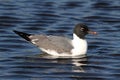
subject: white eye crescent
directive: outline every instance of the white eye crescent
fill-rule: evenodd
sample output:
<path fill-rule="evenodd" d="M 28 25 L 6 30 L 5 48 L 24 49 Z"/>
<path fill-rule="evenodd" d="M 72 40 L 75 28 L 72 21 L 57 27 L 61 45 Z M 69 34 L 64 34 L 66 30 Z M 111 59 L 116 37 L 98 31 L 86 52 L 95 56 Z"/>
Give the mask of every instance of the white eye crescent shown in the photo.
<path fill-rule="evenodd" d="M 80 28 L 80 31 L 84 31 L 84 28 Z"/>

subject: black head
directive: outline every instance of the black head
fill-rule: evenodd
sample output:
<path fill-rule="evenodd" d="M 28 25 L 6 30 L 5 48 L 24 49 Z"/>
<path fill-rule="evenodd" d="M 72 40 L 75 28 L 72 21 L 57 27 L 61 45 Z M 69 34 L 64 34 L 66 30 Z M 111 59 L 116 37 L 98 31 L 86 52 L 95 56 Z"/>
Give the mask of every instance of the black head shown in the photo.
<path fill-rule="evenodd" d="M 81 23 L 80 23 L 76 25 L 74 29 L 74 33 L 80 38 L 84 39 L 86 37 L 84 36 L 88 34 L 88 33 L 92 34 L 96 34 L 96 32 L 90 31 L 86 25 Z"/>

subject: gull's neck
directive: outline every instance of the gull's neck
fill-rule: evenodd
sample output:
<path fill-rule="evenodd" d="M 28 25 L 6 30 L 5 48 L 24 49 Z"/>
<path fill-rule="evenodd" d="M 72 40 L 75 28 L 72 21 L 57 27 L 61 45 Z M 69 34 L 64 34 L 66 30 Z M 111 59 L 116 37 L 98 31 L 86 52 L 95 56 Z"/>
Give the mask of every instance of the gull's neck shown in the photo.
<path fill-rule="evenodd" d="M 87 41 L 84 39 L 79 38 L 76 34 L 73 34 L 73 38 L 72 42 L 73 48 L 71 51 L 72 55 L 75 56 L 80 55 L 84 55 L 87 51 Z"/>

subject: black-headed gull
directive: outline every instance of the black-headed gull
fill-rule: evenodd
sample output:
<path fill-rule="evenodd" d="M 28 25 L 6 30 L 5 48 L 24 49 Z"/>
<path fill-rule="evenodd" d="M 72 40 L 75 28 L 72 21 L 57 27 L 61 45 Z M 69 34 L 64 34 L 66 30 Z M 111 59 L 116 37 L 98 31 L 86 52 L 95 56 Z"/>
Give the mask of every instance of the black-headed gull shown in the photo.
<path fill-rule="evenodd" d="M 86 54 L 87 50 L 87 42 L 85 38 L 85 37 L 88 33 L 92 34 L 96 34 L 96 32 L 89 30 L 87 26 L 84 24 L 78 23 L 80 24 L 77 24 L 73 30 L 73 39 L 68 39 L 70 38 L 60 36 L 46 35 L 39 34 L 37 35 L 30 34 L 22 32 L 21 32 L 14 30 L 14 32 L 26 40 L 30 42 L 38 47 L 44 52 L 51 55 L 56 56 L 75 56 L 82 55 Z"/>

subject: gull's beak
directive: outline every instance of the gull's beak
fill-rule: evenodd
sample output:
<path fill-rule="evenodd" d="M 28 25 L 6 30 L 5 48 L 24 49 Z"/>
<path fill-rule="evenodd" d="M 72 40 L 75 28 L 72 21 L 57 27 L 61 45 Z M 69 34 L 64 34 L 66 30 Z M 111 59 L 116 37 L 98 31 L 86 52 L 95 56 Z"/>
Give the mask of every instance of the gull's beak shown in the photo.
<path fill-rule="evenodd" d="M 89 34 L 91 34 L 96 35 L 97 33 L 97 32 L 89 30 L 88 33 Z"/>

